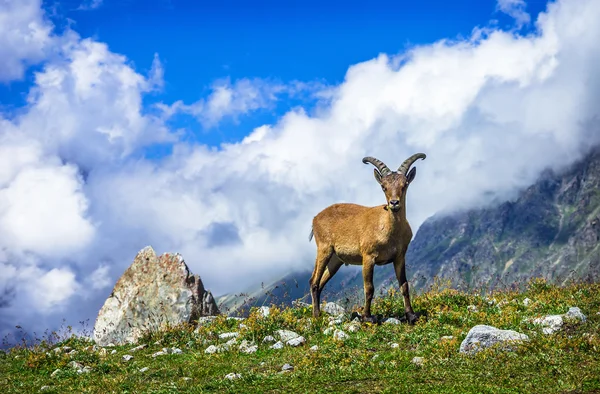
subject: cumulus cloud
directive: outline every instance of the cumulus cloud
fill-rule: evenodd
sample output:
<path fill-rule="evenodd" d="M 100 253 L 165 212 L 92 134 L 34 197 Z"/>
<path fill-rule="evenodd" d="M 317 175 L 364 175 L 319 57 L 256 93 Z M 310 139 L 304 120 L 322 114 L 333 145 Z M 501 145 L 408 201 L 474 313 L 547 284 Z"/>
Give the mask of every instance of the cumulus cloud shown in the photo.
<path fill-rule="evenodd" d="M 332 93 L 325 84 L 317 81 L 309 82 L 293 81 L 286 84 L 279 82 L 257 78 L 244 78 L 237 80 L 232 83 L 230 77 L 213 82 L 210 95 L 191 104 L 186 104 L 180 100 L 169 105 L 162 103 L 155 104 L 162 112 L 166 120 L 176 114 L 181 113 L 191 115 L 197 118 L 205 128 L 211 128 L 224 119 L 231 119 L 237 122 L 241 116 L 247 115 L 258 110 L 272 109 L 277 101 L 283 96 L 294 98 L 305 96 L 321 101 L 326 101 Z"/>
<path fill-rule="evenodd" d="M 497 0 L 497 4 L 496 9 L 506 14 L 515 19 L 516 27 L 519 28 L 530 23 L 530 15 L 525 11 L 526 5 L 525 0 Z"/>
<path fill-rule="evenodd" d="M 28 65 L 36 64 L 44 59 L 52 42 L 52 24 L 45 19 L 40 0 L 5 0 L 0 3 L 0 60 L 0 84 L 23 78 L 25 70 Z"/>
<path fill-rule="evenodd" d="M 397 57 L 382 56 L 349 67 L 344 82 L 319 93 L 325 99 L 313 114 L 295 107 L 273 124 L 259 127 L 237 143 L 225 144 L 217 148 L 180 141 L 164 122 L 143 110 L 142 96 L 159 86 L 163 70 L 158 61 L 146 77 L 130 67 L 123 56 L 112 53 L 103 43 L 81 39 L 72 32 L 60 41 L 60 57 L 49 60 L 37 76 L 26 107 L 18 116 L 0 121 L 0 161 L 0 210 L 0 231 L 11 239 L 0 236 L 0 284 L 19 283 L 6 310 L 11 322 L 48 323 L 36 316 L 69 312 L 70 319 L 94 318 L 111 287 L 139 250 L 150 243 L 158 252 L 179 251 L 215 294 L 239 290 L 249 283 L 264 280 L 296 268 L 310 268 L 314 258 L 314 244 L 307 241 L 312 217 L 332 202 L 351 202 L 374 206 L 385 202 L 369 167 L 360 162 L 363 156 L 374 155 L 396 169 L 406 157 L 416 152 L 426 152 L 427 160 L 417 162 L 418 174 L 408 193 L 408 218 L 414 230 L 433 213 L 483 205 L 512 196 L 546 168 L 559 169 L 581 157 L 586 148 L 598 142 L 600 73 L 597 69 L 600 3 L 593 0 L 572 0 L 552 2 L 536 21 L 534 32 L 524 35 L 486 27 L 465 40 L 445 40 L 417 47 Z M 164 117 L 177 111 L 191 113 L 207 125 L 269 106 L 292 86 L 248 79 L 232 82 L 226 79 L 216 82 L 211 94 L 196 103 L 163 105 Z M 172 141 L 174 153 L 158 161 L 139 158 L 147 146 Z M 55 294 L 48 301 L 33 303 L 28 280 Z M 30 314 L 16 313 L 28 304 Z"/>

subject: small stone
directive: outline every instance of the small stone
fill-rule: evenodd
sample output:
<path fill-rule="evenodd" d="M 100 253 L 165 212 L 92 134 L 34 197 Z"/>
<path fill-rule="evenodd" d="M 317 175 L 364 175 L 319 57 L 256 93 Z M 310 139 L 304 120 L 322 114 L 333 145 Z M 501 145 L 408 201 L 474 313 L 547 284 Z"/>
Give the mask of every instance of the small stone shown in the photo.
<path fill-rule="evenodd" d="M 532 302 L 532 300 L 528 298 L 525 298 L 522 303 L 523 303 L 524 306 L 529 306 Z"/>
<path fill-rule="evenodd" d="M 282 371 L 290 371 L 294 370 L 294 367 L 291 365 L 287 363 L 282 366 Z"/>
<path fill-rule="evenodd" d="M 580 321 L 585 322 L 587 319 L 585 315 L 581 312 L 580 308 L 576 307 L 570 307 L 566 315 L 568 318 L 580 320 Z"/>
<path fill-rule="evenodd" d="M 131 349 L 130 352 L 135 352 L 143 349 L 147 346 L 146 344 L 142 344 L 142 345 L 137 346 Z"/>
<path fill-rule="evenodd" d="M 117 351 L 113 349 L 111 352 L 111 354 L 116 354 L 117 352 Z"/>
<path fill-rule="evenodd" d="M 284 346 L 283 342 L 279 341 L 274 344 L 270 346 L 270 349 L 280 349 L 284 347 Z"/>
<path fill-rule="evenodd" d="M 275 333 L 280 337 L 280 340 L 284 342 L 288 342 L 290 340 L 300 337 L 300 335 L 292 331 L 286 330 L 279 330 Z"/>
<path fill-rule="evenodd" d="M 44 387 L 43 385 L 40 389 L 40 391 L 45 391 L 50 389 L 51 387 L 46 385 Z"/>
<path fill-rule="evenodd" d="M 344 314 L 345 313 L 345 309 L 341 306 L 333 302 L 327 302 L 322 308 L 323 311 L 333 316 L 340 316 Z"/>
<path fill-rule="evenodd" d="M 91 372 L 91 367 L 87 366 L 83 367 L 83 369 L 79 370 L 78 369 L 78 373 L 82 373 L 86 374 Z"/>
<path fill-rule="evenodd" d="M 323 334 L 326 335 L 331 335 L 334 331 L 335 329 L 333 327 L 329 327 L 323 331 Z"/>
<path fill-rule="evenodd" d="M 239 336 L 239 333 L 237 332 L 228 332 L 230 333 L 225 333 L 219 334 L 219 338 L 222 339 L 224 339 L 235 338 Z"/>
<path fill-rule="evenodd" d="M 329 326 L 340 325 L 344 322 L 343 321 L 342 319 L 334 319 L 329 322 Z"/>
<path fill-rule="evenodd" d="M 512 350 L 512 344 L 530 340 L 527 335 L 511 330 L 504 330 L 498 329 L 492 326 L 484 325 L 475 325 L 469 332 L 466 337 L 462 342 L 460 346 L 460 353 L 464 353 L 473 354 L 485 348 L 498 344 L 502 344 L 504 350 Z"/>
<path fill-rule="evenodd" d="M 347 330 L 352 333 L 355 333 L 359 331 L 360 329 L 360 325 L 354 324 L 352 324 L 348 326 Z"/>
<path fill-rule="evenodd" d="M 550 315 L 543 317 L 534 319 L 533 322 L 534 324 L 542 326 L 542 332 L 547 335 L 552 334 L 560 330 L 563 324 L 563 319 L 561 315 Z"/>
<path fill-rule="evenodd" d="M 61 370 L 59 369 L 57 369 L 51 373 L 51 377 L 56 377 L 59 373 L 60 375 Z"/>
<path fill-rule="evenodd" d="M 424 362 L 424 358 L 422 357 L 415 357 L 410 361 L 417 366 L 422 366 Z"/>
<path fill-rule="evenodd" d="M 62 348 L 63 352 L 65 353 L 69 353 L 72 349 L 71 347 L 66 346 Z"/>
<path fill-rule="evenodd" d="M 83 365 L 75 361 L 71 361 L 71 362 L 67 364 L 70 368 L 75 369 L 82 369 L 83 367 Z"/>
<path fill-rule="evenodd" d="M 305 338 L 301 336 L 299 336 L 299 337 L 291 339 L 286 342 L 286 344 L 290 346 L 295 347 L 299 346 L 305 343 Z"/>
<path fill-rule="evenodd" d="M 233 380 L 242 378 L 242 375 L 238 373 L 230 373 L 225 376 L 226 379 Z"/>
<path fill-rule="evenodd" d="M 148 371 L 149 369 L 149 367 L 144 367 L 139 370 L 140 373 L 144 373 Z"/>
<path fill-rule="evenodd" d="M 232 339 L 231 339 L 224 344 L 224 346 L 228 348 L 233 346 L 237 344 L 237 340 L 238 339 L 234 338 Z"/>
<path fill-rule="evenodd" d="M 208 354 L 213 354 L 217 352 L 218 352 L 219 349 L 215 345 L 211 345 L 205 349 L 205 353 Z M 153 356 L 154 358 L 154 355 Z"/>
<path fill-rule="evenodd" d="M 335 330 L 334 334 L 333 335 L 333 339 L 341 341 L 345 341 L 346 339 L 350 338 L 348 334 L 341 330 Z"/>
<path fill-rule="evenodd" d="M 52 351 L 57 354 L 61 352 L 62 351 L 61 347 L 56 347 L 58 348 L 54 348 Z"/>
<path fill-rule="evenodd" d="M 376 361 L 379 357 L 379 356 L 380 355 L 376 354 L 372 357 L 372 361 Z"/>
<path fill-rule="evenodd" d="M 172 354 L 181 354 L 182 352 L 182 350 L 178 348 L 172 348 L 171 351 Z"/>
<path fill-rule="evenodd" d="M 473 313 L 479 312 L 478 311 L 478 310 L 477 306 L 473 305 L 469 305 L 467 308 L 467 311 Z"/>
<path fill-rule="evenodd" d="M 393 318 L 389 318 L 384 321 L 384 324 L 388 324 L 399 325 L 401 323 L 400 320 L 397 319 L 392 317 Z"/>
<path fill-rule="evenodd" d="M 269 335 L 265 337 L 264 338 L 262 342 L 265 343 L 270 343 L 275 342 L 275 338 L 273 336 Z"/>
<path fill-rule="evenodd" d="M 169 353 L 163 350 L 160 351 L 156 352 L 152 354 L 152 357 L 155 358 L 159 356 L 162 356 L 167 354 Z"/>
<path fill-rule="evenodd" d="M 243 323 L 240 323 L 238 326 L 239 329 L 246 329 L 249 327 Z"/>
<path fill-rule="evenodd" d="M 127 355 L 123 355 L 122 358 L 125 361 L 129 361 L 134 358 L 133 357 L 132 355 L 125 354 Z"/>
<path fill-rule="evenodd" d="M 450 341 L 454 339 L 454 336 L 443 336 L 439 339 L 442 341 Z"/>
<path fill-rule="evenodd" d="M 310 350 L 314 352 L 314 351 L 318 351 L 319 348 L 318 345 L 315 345 L 311 347 L 310 346 Z"/>
<path fill-rule="evenodd" d="M 182 380 L 185 381 L 190 381 L 193 379 L 189 377 L 182 377 Z"/>
<path fill-rule="evenodd" d="M 108 353 L 106 348 L 101 348 L 98 353 L 100 357 L 106 357 Z"/>
<path fill-rule="evenodd" d="M 78 351 L 76 350 L 72 350 L 67 354 L 71 357 L 76 356 L 74 355 L 78 354 Z"/>
<path fill-rule="evenodd" d="M 398 348 L 399 346 L 399 344 L 397 343 L 391 343 L 390 346 L 392 348 Z"/>

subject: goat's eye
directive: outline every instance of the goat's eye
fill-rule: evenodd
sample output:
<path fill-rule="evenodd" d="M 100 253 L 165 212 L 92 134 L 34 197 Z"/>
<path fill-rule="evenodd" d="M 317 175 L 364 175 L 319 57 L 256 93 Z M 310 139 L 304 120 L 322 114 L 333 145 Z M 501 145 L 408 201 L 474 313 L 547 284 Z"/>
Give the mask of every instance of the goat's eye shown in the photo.
<path fill-rule="evenodd" d="M 383 191 L 387 191 L 386 190 L 385 186 L 382 185 L 381 187 Z"/>

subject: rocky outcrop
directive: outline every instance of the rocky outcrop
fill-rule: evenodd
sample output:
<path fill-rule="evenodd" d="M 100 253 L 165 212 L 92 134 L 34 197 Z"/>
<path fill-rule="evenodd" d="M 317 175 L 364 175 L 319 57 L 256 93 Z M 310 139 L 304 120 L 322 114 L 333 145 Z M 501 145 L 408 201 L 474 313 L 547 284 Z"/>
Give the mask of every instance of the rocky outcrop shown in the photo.
<path fill-rule="evenodd" d="M 168 253 L 158 256 L 149 245 L 139 252 L 131 265 L 118 280 L 112 292 L 100 310 L 94 326 L 94 340 L 100 345 L 134 343 L 145 331 L 161 329 L 167 325 L 174 325 L 186 322 L 195 322 L 199 317 L 215 315 L 219 313 L 216 303 L 211 293 L 205 289 L 199 276 L 190 272 L 181 255 Z"/>
<path fill-rule="evenodd" d="M 514 345 L 524 341 L 529 341 L 529 337 L 525 334 L 519 333 L 513 330 L 502 330 L 492 326 L 484 325 L 477 325 L 470 330 L 460 346 L 460 353 L 464 353 L 471 354 L 476 353 L 482 350 L 499 344 L 503 350 L 512 350 L 513 346 Z"/>

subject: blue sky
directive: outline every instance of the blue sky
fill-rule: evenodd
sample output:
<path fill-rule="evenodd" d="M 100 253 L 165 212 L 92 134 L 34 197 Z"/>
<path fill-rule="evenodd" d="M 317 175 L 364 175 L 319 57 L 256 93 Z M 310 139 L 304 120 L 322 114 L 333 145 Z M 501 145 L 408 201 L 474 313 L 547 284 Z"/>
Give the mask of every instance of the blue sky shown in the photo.
<path fill-rule="evenodd" d="M 17 324 L 39 333 L 66 318 L 72 323 L 94 317 L 115 283 L 139 250 L 149 245 L 159 253 L 179 252 L 215 295 L 234 292 L 293 270 L 311 270 L 316 246 L 306 240 L 313 216 L 331 203 L 350 202 L 371 206 L 385 203 L 364 156 L 375 156 L 394 169 L 407 157 L 418 152 L 427 153 L 407 194 L 407 217 L 415 234 L 423 222 L 432 215 L 485 206 L 512 198 L 547 168 L 560 169 L 581 157 L 589 147 L 600 142 L 599 71 L 600 2 L 596 0 L 558 0 L 554 1 L 492 0 L 367 2 L 254 2 L 251 8 L 240 2 L 83 0 L 74 1 L 4 0 L 0 6 L 0 126 L 0 305 L 0 335 Z"/>
<path fill-rule="evenodd" d="M 82 9 L 81 5 L 91 5 L 93 1 L 70 0 L 59 2 L 43 2 L 58 31 L 67 24 L 82 36 L 107 43 L 111 51 L 126 55 L 137 71 L 143 73 L 150 70 L 154 54 L 158 53 L 165 70 L 165 89 L 143 98 L 149 104 L 158 101 L 172 103 L 177 100 L 192 103 L 209 94 L 211 83 L 220 79 L 260 78 L 288 83 L 292 81 L 314 81 L 334 85 L 342 82 L 349 65 L 369 60 L 381 53 L 394 54 L 401 53 L 412 46 L 432 43 L 442 38 L 469 37 L 474 27 L 493 25 L 508 28 L 512 27 L 512 18 L 498 11 L 495 0 L 466 0 L 376 1 L 367 3 L 360 1 L 247 1 L 118 0 L 104 0 L 95 8 Z M 309 110 L 314 103 L 305 97 L 278 101 L 272 107 L 221 122 L 218 126 L 204 127 L 187 116 L 176 116 L 169 123 L 175 127 L 185 127 L 193 140 L 217 147 L 222 142 L 237 142 L 257 126 L 272 123 L 291 107 L 300 105 Z M 28 86 L 36 67 L 29 69 L 27 80 L 0 86 L 0 102 L 7 107 L 23 105 Z M 545 9 L 546 1 L 528 1 L 525 9 L 533 18 Z M 169 150 L 153 147 L 149 149 L 150 156 L 161 156 Z M 523 33 L 531 29 L 530 25 L 523 28 Z"/>

